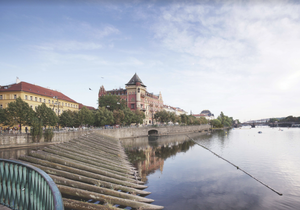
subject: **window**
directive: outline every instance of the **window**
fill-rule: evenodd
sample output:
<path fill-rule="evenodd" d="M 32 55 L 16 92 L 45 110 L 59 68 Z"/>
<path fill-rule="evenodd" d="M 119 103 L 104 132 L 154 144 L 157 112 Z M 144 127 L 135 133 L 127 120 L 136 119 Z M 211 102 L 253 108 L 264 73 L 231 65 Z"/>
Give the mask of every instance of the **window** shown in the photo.
<path fill-rule="evenodd" d="M 30 106 L 33 110 L 33 106 L 31 105 Z"/>
<path fill-rule="evenodd" d="M 65 103 L 65 106 L 67 106 L 67 103 Z"/>
<path fill-rule="evenodd" d="M 38 106 L 35 106 L 35 110 L 37 110 Z"/>
<path fill-rule="evenodd" d="M 49 105 L 50 104 L 50 100 L 48 100 Z"/>
<path fill-rule="evenodd" d="M 35 101 L 37 101 L 37 97 L 35 97 Z"/>
<path fill-rule="evenodd" d="M 131 104 L 131 109 L 134 109 L 134 104 Z"/>
<path fill-rule="evenodd" d="M 52 104 L 54 104 L 54 101 L 52 99 Z"/>
<path fill-rule="evenodd" d="M 43 102 L 46 103 L 46 99 L 44 99 Z"/>
<path fill-rule="evenodd" d="M 0 94 L 0 100 L 4 99 L 3 98 L 2 94 L 1 96 Z"/>
<path fill-rule="evenodd" d="M 43 99 L 39 98 L 39 102 L 42 102 L 42 100 Z"/>
<path fill-rule="evenodd" d="M 17 99 L 17 95 L 15 93 L 14 98 L 15 99 Z"/>
<path fill-rule="evenodd" d="M 0 103 L 0 109 L 4 108 L 3 107 L 2 103 L 1 105 Z"/>
<path fill-rule="evenodd" d="M 27 94 L 26 96 L 25 94 L 25 100 L 29 99 L 28 98 Z"/>
<path fill-rule="evenodd" d="M 30 98 L 31 102 L 33 99 L 33 97 L 31 95 Z"/>

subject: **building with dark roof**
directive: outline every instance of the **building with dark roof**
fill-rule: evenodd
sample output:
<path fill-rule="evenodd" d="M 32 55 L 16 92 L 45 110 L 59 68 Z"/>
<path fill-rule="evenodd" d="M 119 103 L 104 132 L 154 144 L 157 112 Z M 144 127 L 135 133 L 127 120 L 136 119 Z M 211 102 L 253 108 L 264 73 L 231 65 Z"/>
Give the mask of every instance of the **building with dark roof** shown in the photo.
<path fill-rule="evenodd" d="M 19 97 L 23 100 L 28 103 L 30 107 L 34 109 L 43 103 L 44 103 L 54 111 L 58 115 L 67 110 L 75 111 L 79 111 L 79 103 L 58 91 L 36 85 L 21 81 L 17 79 L 16 83 L 8 85 L 0 86 L 0 108 L 6 108 L 10 102 L 12 102 Z"/>
<path fill-rule="evenodd" d="M 106 91 L 103 85 L 100 87 L 98 96 L 99 98 L 107 94 L 116 95 L 120 96 L 121 99 L 125 100 L 127 105 L 132 111 L 139 110 L 144 111 L 146 118 L 144 121 L 144 124 L 151 124 L 153 120 L 152 119 L 153 115 L 158 111 L 161 111 L 163 108 L 163 102 L 162 95 L 160 92 L 158 95 L 148 92 L 146 86 L 142 81 L 137 74 L 134 74 L 133 76 L 126 85 L 124 89 L 123 88 L 110 90 Z"/>
<path fill-rule="evenodd" d="M 204 110 L 199 114 L 193 114 L 193 116 L 195 116 L 197 118 L 204 117 L 209 120 L 215 119 L 214 114 L 213 114 L 208 110 Z"/>

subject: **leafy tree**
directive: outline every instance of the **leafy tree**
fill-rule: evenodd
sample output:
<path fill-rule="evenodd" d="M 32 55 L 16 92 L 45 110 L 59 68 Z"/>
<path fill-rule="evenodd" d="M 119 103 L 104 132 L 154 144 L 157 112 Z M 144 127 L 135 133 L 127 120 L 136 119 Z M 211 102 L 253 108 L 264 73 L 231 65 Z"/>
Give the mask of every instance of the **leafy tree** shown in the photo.
<path fill-rule="evenodd" d="M 5 118 L 4 109 L 0 109 L 0 124 L 5 122 Z"/>
<path fill-rule="evenodd" d="M 99 107 L 103 107 L 107 108 L 111 111 L 118 110 L 120 109 L 123 110 L 127 107 L 126 105 L 126 101 L 122 99 L 121 98 L 120 96 L 108 94 L 109 95 L 101 96 L 98 100 Z"/>
<path fill-rule="evenodd" d="M 173 112 L 169 112 L 169 121 L 173 122 L 174 124 L 177 120 L 177 118 L 175 113 Z"/>
<path fill-rule="evenodd" d="M 272 118 L 268 121 L 271 123 L 273 123 L 277 121 L 278 123 L 279 119 L 275 118 Z"/>
<path fill-rule="evenodd" d="M 216 119 L 214 119 L 210 121 L 210 124 L 215 128 L 222 128 L 223 126 L 220 120 Z"/>
<path fill-rule="evenodd" d="M 208 121 L 205 117 L 201 116 L 199 120 L 200 124 L 207 124 L 208 122 Z"/>
<path fill-rule="evenodd" d="M 94 117 L 92 111 L 91 112 L 88 108 L 84 107 L 78 112 L 78 116 L 79 124 L 82 125 L 92 125 L 94 122 Z"/>
<path fill-rule="evenodd" d="M 145 119 L 145 116 L 144 112 L 140 111 L 141 110 L 136 110 L 134 114 L 133 121 L 133 123 L 139 124 L 143 124 L 143 119 Z"/>
<path fill-rule="evenodd" d="M 125 115 L 123 122 L 123 124 L 127 125 L 131 125 L 131 123 L 134 123 L 134 113 L 127 107 L 123 110 Z"/>
<path fill-rule="evenodd" d="M 155 119 L 160 122 L 163 123 L 169 122 L 170 121 L 170 117 L 169 112 L 165 111 L 167 110 L 161 110 L 163 111 L 159 111 L 154 114 L 154 119 Z"/>
<path fill-rule="evenodd" d="M 123 110 L 115 110 L 113 111 L 114 123 L 118 125 L 122 124 L 122 122 L 123 122 L 125 118 L 125 114 Z"/>
<path fill-rule="evenodd" d="M 42 125 L 42 121 L 36 117 L 32 118 L 31 124 L 32 126 L 30 130 L 30 134 L 32 135 L 33 141 L 38 142 L 41 138 L 43 134 Z"/>
<path fill-rule="evenodd" d="M 3 123 L 10 126 L 19 125 L 21 131 L 23 125 L 28 124 L 26 125 L 31 125 L 32 118 L 34 117 L 34 111 L 30 108 L 28 104 L 19 97 L 14 101 L 9 103 L 7 108 L 5 109 L 4 110 L 4 121 Z"/>
<path fill-rule="evenodd" d="M 47 107 L 45 103 L 42 103 L 42 105 L 39 105 L 36 109 L 35 114 L 38 119 L 44 127 L 49 126 L 55 126 L 57 123 L 59 119 L 55 113 L 51 108 Z"/>
<path fill-rule="evenodd" d="M 68 110 L 66 111 L 64 111 L 59 117 L 59 124 L 64 127 L 73 127 L 74 125 L 74 121 L 73 117 L 74 115 L 72 111 Z"/>
<path fill-rule="evenodd" d="M 104 107 L 100 107 L 96 112 L 94 116 L 94 124 L 95 126 L 99 126 L 110 125 L 114 123 L 114 121 L 113 112 L 108 110 Z"/>
<path fill-rule="evenodd" d="M 181 119 L 181 123 L 186 124 L 188 124 L 188 116 L 185 114 L 181 114 L 180 117 Z"/>

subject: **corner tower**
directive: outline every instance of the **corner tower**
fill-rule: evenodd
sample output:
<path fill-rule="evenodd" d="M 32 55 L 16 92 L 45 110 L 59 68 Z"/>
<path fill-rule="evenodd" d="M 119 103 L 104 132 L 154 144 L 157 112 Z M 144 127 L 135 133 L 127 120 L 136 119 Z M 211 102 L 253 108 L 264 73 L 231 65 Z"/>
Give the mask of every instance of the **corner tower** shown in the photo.
<path fill-rule="evenodd" d="M 145 105 L 145 101 L 146 87 L 136 73 L 134 75 L 126 85 L 127 93 L 127 106 L 132 110 L 145 110 L 146 106 Z"/>

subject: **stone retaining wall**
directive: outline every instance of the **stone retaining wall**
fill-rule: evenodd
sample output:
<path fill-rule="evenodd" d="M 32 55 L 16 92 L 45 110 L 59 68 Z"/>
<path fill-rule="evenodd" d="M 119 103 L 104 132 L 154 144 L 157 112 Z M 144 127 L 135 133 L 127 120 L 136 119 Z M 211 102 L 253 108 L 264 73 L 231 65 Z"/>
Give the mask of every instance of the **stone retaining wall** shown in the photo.
<path fill-rule="evenodd" d="M 96 130 L 95 132 L 97 132 L 103 135 L 121 139 L 137 137 L 148 136 L 148 132 L 151 130 L 157 130 L 158 132 L 158 136 L 167 135 L 175 135 L 179 134 L 190 133 L 208 131 L 210 130 L 210 125 L 196 125 L 194 126 L 168 126 L 154 127 L 150 126 L 146 127 L 142 127 L 136 128 L 138 127 L 129 128 L 109 129 Z"/>
<path fill-rule="evenodd" d="M 1 134 L 0 137 L 0 148 L 10 148 L 19 147 L 40 146 L 44 145 L 51 144 L 66 142 L 87 134 L 91 131 L 87 130 L 80 130 L 78 131 L 71 131 L 59 132 L 55 132 L 51 142 L 45 142 L 43 137 L 37 142 L 36 142 L 32 140 L 32 136 L 28 134 Z"/>

